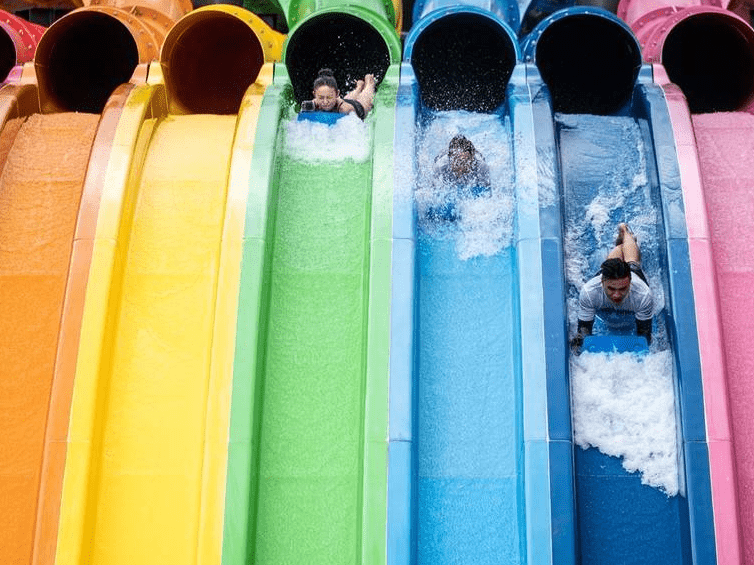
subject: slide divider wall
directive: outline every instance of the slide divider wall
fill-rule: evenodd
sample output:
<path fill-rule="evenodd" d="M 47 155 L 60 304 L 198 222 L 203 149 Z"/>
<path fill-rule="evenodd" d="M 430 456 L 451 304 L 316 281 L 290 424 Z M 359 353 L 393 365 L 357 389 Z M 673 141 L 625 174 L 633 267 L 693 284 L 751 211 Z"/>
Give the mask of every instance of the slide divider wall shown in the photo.
<path fill-rule="evenodd" d="M 560 173 L 553 119 L 548 96 L 543 96 L 546 87 L 536 67 L 527 63 L 527 85 L 531 102 L 532 137 L 536 146 L 536 175 L 539 212 L 540 246 L 538 254 L 547 275 L 541 274 L 543 325 L 544 361 L 546 400 L 547 428 L 546 432 L 551 496 L 552 564 L 576 564 L 576 521 L 573 449 L 568 371 L 568 358 L 565 303 L 565 285 L 563 263 L 563 235 L 558 197 Z"/>
<path fill-rule="evenodd" d="M 705 403 L 696 312 L 687 227 L 687 214 L 684 203 L 678 155 L 667 102 L 661 89 L 653 81 L 646 67 L 639 81 L 641 97 L 637 102 L 650 124 L 654 143 L 653 150 L 657 164 L 665 233 L 667 270 L 670 288 L 669 333 L 675 348 L 674 354 L 678 379 L 678 395 L 682 444 L 678 446 L 683 458 L 692 558 L 694 564 L 717 563 L 715 534 L 708 440 L 704 407 Z"/>
<path fill-rule="evenodd" d="M 518 272 L 517 293 L 519 316 L 520 349 L 517 354 L 522 386 L 520 404 L 524 447 L 523 496 L 526 519 L 526 563 L 555 563 L 554 544 L 556 537 L 552 477 L 551 445 L 548 424 L 548 365 L 547 361 L 545 284 L 543 263 L 544 243 L 541 226 L 540 191 L 543 187 L 539 175 L 540 158 L 538 152 L 533 102 L 528 82 L 527 65 L 520 62 L 514 69 L 505 94 L 512 124 L 515 176 L 515 194 L 517 224 L 516 243 Z"/>
<path fill-rule="evenodd" d="M 116 129 L 126 101 L 135 85 L 129 84 L 117 88 L 103 110 L 89 160 L 74 238 L 60 330 L 45 438 L 35 536 L 35 543 L 32 558 L 32 564 L 53 563 L 55 558 L 70 414 L 84 305 L 94 249 L 97 218 L 105 180 L 105 172 L 111 155 Z"/>

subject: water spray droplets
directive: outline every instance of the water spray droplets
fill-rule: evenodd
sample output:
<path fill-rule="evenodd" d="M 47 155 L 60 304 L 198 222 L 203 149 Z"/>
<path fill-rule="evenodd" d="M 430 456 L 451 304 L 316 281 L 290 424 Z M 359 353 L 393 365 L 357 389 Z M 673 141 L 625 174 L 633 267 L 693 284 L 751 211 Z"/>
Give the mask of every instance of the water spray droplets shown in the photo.
<path fill-rule="evenodd" d="M 514 178 L 510 140 L 510 126 L 506 118 L 503 122 L 498 115 L 480 114 L 463 111 L 437 112 L 432 122 L 427 126 L 418 142 L 419 150 L 417 156 L 417 180 L 414 194 L 421 230 L 434 239 L 455 239 L 457 256 L 464 260 L 479 256 L 492 256 L 511 244 L 514 230 Z M 491 192 L 473 196 L 455 186 L 436 181 L 435 174 L 436 157 L 447 153 L 449 140 L 460 132 L 470 139 L 490 170 Z M 428 210 L 439 210 L 439 213 L 429 213 Z"/>

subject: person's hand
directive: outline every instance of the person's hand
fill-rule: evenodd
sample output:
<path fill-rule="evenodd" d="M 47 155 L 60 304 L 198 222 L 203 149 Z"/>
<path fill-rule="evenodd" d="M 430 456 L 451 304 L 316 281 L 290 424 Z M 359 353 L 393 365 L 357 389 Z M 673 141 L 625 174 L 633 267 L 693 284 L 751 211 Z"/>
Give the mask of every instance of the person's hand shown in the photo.
<path fill-rule="evenodd" d="M 570 342 L 570 348 L 573 354 L 578 355 L 580 354 L 584 339 L 584 335 L 580 333 L 577 333 Z"/>

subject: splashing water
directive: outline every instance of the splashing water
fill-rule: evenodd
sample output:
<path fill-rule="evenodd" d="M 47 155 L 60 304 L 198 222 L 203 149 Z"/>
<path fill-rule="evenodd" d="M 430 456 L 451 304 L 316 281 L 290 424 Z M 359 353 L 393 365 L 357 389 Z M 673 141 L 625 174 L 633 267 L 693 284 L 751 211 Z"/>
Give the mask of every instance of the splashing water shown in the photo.
<path fill-rule="evenodd" d="M 622 457 L 622 466 L 629 472 L 641 472 L 641 483 L 658 488 L 671 497 L 679 492 L 678 473 L 678 457 L 671 352 L 666 350 L 641 357 L 630 353 L 585 353 L 571 358 L 572 411 L 575 442 L 583 448 L 595 447 L 609 456 Z"/>
<path fill-rule="evenodd" d="M 414 196 L 419 216 L 419 226 L 428 235 L 437 239 L 455 239 L 457 256 L 464 261 L 477 256 L 492 256 L 511 244 L 514 231 L 514 177 L 510 139 L 510 127 L 507 116 L 503 121 L 498 115 L 480 114 L 464 111 L 436 112 L 431 123 L 426 127 L 417 143 L 419 147 L 417 155 L 417 181 Z M 492 191 L 475 197 L 460 195 L 456 187 L 442 186 L 434 181 L 434 167 L 437 156 L 447 153 L 449 140 L 459 132 L 470 139 L 489 167 Z M 457 217 L 454 221 L 440 220 L 429 217 L 426 211 L 431 208 L 449 204 L 454 203 Z"/>
<path fill-rule="evenodd" d="M 284 123 L 284 150 L 286 155 L 294 160 L 311 162 L 322 161 L 333 162 L 349 160 L 357 162 L 365 162 L 371 155 L 371 131 L 368 123 L 362 121 L 354 113 L 343 116 L 331 125 L 309 120 L 296 121 L 295 119 Z"/>

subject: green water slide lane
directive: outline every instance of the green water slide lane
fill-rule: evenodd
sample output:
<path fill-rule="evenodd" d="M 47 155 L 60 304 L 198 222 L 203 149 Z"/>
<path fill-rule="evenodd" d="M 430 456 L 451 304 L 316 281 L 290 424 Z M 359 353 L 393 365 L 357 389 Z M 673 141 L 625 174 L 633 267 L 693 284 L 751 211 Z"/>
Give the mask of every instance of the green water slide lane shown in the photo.
<path fill-rule="evenodd" d="M 368 122 L 373 148 L 366 161 L 303 162 L 286 155 L 283 133 L 291 108 L 292 90 L 282 65 L 276 68 L 275 84 L 266 91 L 255 144 L 243 257 L 232 405 L 223 565 L 304 563 L 308 565 L 385 564 L 390 275 L 392 216 L 392 160 L 395 98 L 399 67 L 393 64 L 381 86 Z"/>

